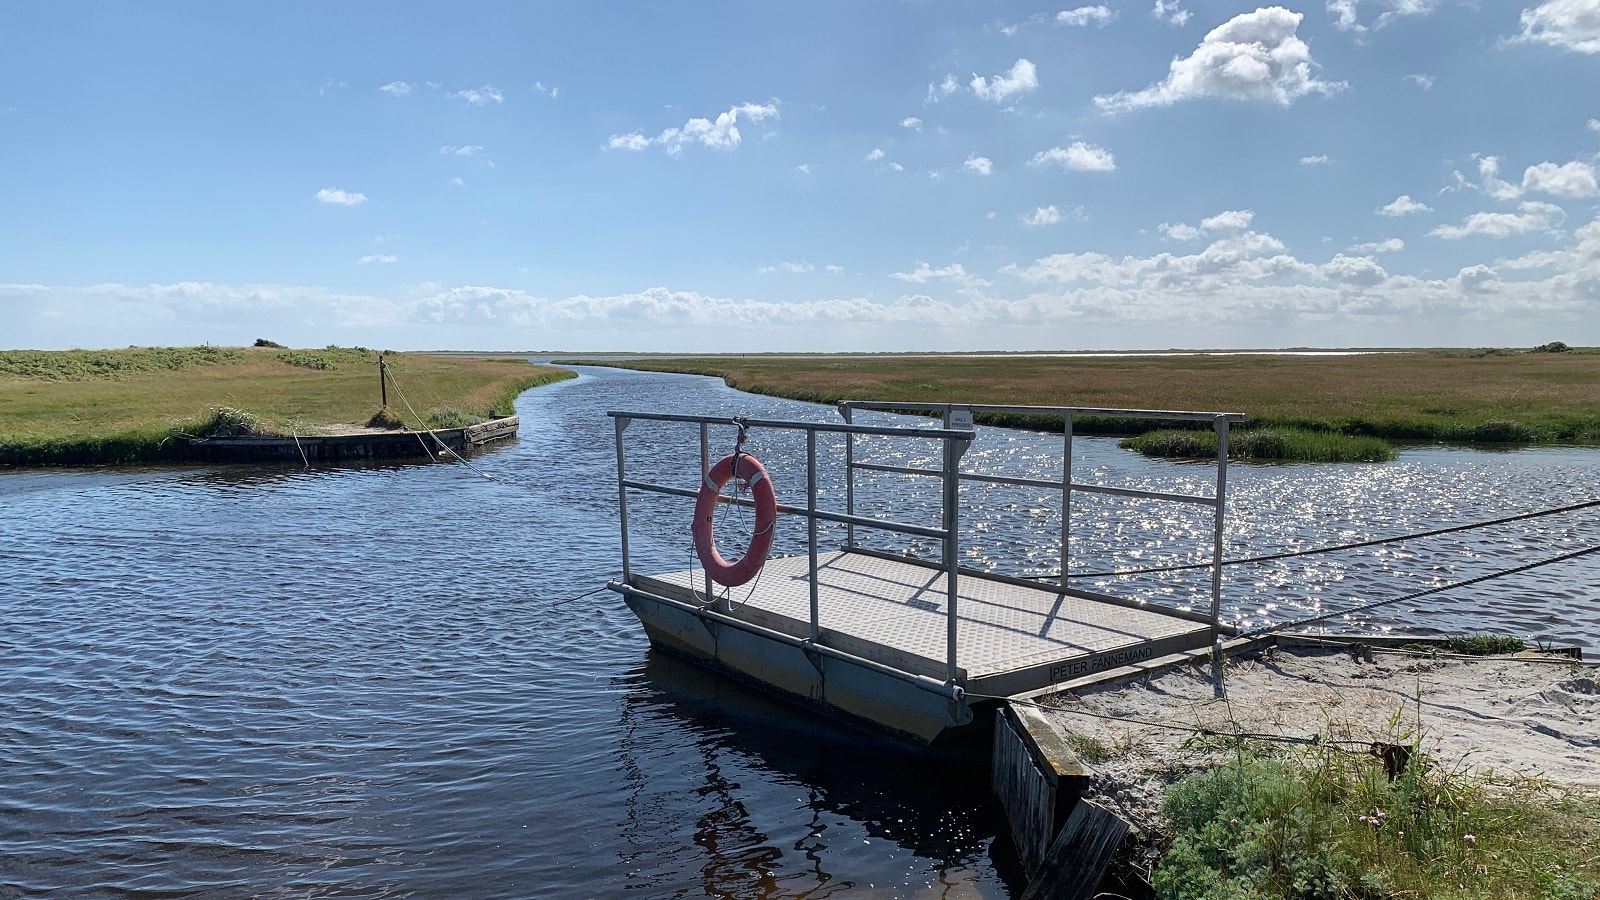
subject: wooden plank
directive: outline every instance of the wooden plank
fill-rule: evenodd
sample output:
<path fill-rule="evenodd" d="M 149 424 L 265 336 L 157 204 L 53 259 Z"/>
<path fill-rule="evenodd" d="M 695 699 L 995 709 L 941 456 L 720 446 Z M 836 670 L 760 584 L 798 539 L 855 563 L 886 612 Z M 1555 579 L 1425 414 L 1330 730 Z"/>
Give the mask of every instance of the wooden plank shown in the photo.
<path fill-rule="evenodd" d="M 1045 854 L 1042 867 L 1021 896 L 1022 900 L 1090 900 L 1130 826 L 1111 812 L 1089 800 L 1079 800 L 1061 831 Z"/>
<path fill-rule="evenodd" d="M 991 786 L 1005 811 L 1019 858 L 1030 877 L 1040 870 L 1054 834 L 1056 806 L 1056 790 L 1052 779 L 1036 764 L 1029 740 L 1003 705 L 996 713 L 991 774 Z"/>

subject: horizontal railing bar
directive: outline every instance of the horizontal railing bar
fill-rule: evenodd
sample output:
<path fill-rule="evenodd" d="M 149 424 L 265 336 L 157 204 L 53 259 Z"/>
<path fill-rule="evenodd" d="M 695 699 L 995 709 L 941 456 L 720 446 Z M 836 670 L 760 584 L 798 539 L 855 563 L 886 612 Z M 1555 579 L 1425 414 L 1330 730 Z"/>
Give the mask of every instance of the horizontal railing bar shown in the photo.
<path fill-rule="evenodd" d="M 997 484 L 1046 488 L 1060 490 L 1063 486 L 1060 481 L 1014 477 L 982 475 L 973 473 L 959 473 L 960 480 Z"/>
<path fill-rule="evenodd" d="M 1147 491 L 1132 489 L 1073 483 L 1072 490 L 1077 491 L 1140 499 L 1147 499 L 1189 503 L 1215 507 L 1217 503 L 1216 498 L 1203 496 Z"/>
<path fill-rule="evenodd" d="M 607 416 L 637 420 L 707 424 L 788 430 L 894 437 L 925 438 L 949 440 L 972 440 L 972 431 L 939 428 L 867 426 L 830 423 L 811 423 L 783 420 L 739 419 L 724 417 L 697 415 L 608 411 Z"/>
<path fill-rule="evenodd" d="M 838 406 L 856 409 L 895 412 L 907 410 L 942 411 L 953 409 L 965 409 L 977 412 L 1040 415 L 1104 416 L 1109 417 L 1215 421 L 1219 418 L 1230 422 L 1241 422 L 1246 420 L 1245 414 L 1201 411 L 1175 411 L 1157 410 L 979 404 L 876 401 L 842 401 Z"/>
<path fill-rule="evenodd" d="M 785 504 L 776 504 L 776 510 L 781 513 L 806 517 L 814 515 L 818 520 L 850 525 L 855 525 L 903 534 L 942 540 L 948 536 L 944 529 L 818 510 L 813 513 L 802 506 L 792 506 Z M 622 482 L 623 487 L 683 497 L 698 498 L 698 490 L 627 479 Z M 753 508 L 754 502 L 747 498 L 721 496 L 722 503 Z"/>
<path fill-rule="evenodd" d="M 933 469 L 923 469 L 883 464 L 857 462 L 851 464 L 851 468 L 894 474 L 938 476 L 943 474 L 941 470 Z"/>

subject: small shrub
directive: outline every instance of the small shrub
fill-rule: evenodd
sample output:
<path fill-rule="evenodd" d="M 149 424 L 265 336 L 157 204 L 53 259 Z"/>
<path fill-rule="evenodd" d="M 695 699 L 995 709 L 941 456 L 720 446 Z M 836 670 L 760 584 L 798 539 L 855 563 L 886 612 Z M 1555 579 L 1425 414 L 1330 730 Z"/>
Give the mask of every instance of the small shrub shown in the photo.
<path fill-rule="evenodd" d="M 1457 427 L 1451 431 L 1450 438 L 1459 441 L 1478 443 L 1533 443 L 1542 439 L 1543 434 L 1540 429 L 1523 423 L 1506 420 L 1491 420 L 1471 425 Z"/>
<path fill-rule="evenodd" d="M 453 407 L 433 408 L 427 412 L 426 418 L 430 427 L 438 429 L 461 428 L 479 424 L 486 421 L 483 417 L 466 413 Z"/>
<path fill-rule="evenodd" d="M 265 338 L 257 338 L 253 346 L 260 348 L 265 348 L 288 349 L 285 345 L 279 343 Z"/>
<path fill-rule="evenodd" d="M 1563 342 L 1559 341 L 1553 341 L 1533 348 L 1533 352 L 1542 352 L 1551 353 L 1568 352 L 1571 348 Z"/>
<path fill-rule="evenodd" d="M 1392 460 L 1396 455 L 1393 447 L 1380 438 L 1292 428 L 1263 428 L 1235 431 L 1230 435 L 1229 454 L 1230 459 L 1257 460 L 1334 462 L 1378 462 Z M 1214 459 L 1217 453 L 1218 437 L 1213 431 L 1161 430 L 1122 440 L 1119 446 L 1136 450 L 1149 456 L 1197 459 Z"/>
<path fill-rule="evenodd" d="M 262 420 L 247 411 L 232 407 L 217 407 L 210 418 L 201 422 L 195 434 L 200 437 L 233 437 L 255 435 L 265 435 L 275 433 Z"/>
<path fill-rule="evenodd" d="M 1445 642 L 1445 647 L 1451 652 L 1464 655 L 1478 655 L 1483 656 L 1498 655 L 1522 652 L 1528 649 L 1526 642 L 1513 636 L 1459 636 L 1448 638 Z"/>

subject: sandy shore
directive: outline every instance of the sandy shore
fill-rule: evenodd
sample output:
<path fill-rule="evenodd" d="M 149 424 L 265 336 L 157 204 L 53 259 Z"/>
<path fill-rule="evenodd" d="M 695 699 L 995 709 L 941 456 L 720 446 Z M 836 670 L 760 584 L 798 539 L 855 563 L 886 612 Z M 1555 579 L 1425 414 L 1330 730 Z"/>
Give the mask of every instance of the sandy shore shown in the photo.
<path fill-rule="evenodd" d="M 1514 657 L 1457 657 L 1372 649 L 1371 653 L 1297 647 L 1292 650 L 1274 648 L 1224 666 L 1220 700 L 1211 665 L 1188 667 L 1129 684 L 1045 697 L 1053 725 L 1082 737 L 1105 757 L 1091 760 L 1095 798 L 1147 833 L 1160 830 L 1157 809 L 1168 785 L 1184 775 L 1222 762 L 1228 752 L 1193 740 L 1199 727 L 1226 734 L 1239 731 L 1290 737 L 1419 745 L 1439 766 L 1500 777 L 1531 777 L 1585 790 L 1600 788 L 1600 668 L 1568 659 L 1530 654 Z"/>

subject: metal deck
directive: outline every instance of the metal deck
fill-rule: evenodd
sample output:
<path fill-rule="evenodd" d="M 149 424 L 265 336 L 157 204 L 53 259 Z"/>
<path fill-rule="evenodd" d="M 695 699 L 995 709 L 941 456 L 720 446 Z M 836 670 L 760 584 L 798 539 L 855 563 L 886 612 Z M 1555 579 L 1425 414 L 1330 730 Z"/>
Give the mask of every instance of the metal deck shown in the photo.
<path fill-rule="evenodd" d="M 967 693 L 1013 695 L 1111 668 L 1211 644 L 1213 634 L 1210 625 L 1151 607 L 963 573 L 958 581 L 957 614 L 960 633 L 957 661 Z M 905 560 L 841 551 L 817 555 L 820 644 L 907 672 L 941 680 L 946 678 L 947 605 L 946 576 L 942 569 Z M 808 556 L 769 559 L 757 582 L 732 591 L 730 616 L 798 639 L 810 636 L 810 582 Z M 703 604 L 704 572 L 696 569 L 634 578 L 636 588 L 681 602 Z"/>

